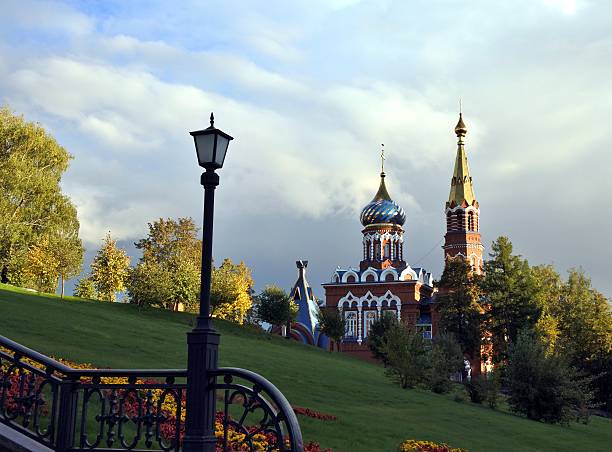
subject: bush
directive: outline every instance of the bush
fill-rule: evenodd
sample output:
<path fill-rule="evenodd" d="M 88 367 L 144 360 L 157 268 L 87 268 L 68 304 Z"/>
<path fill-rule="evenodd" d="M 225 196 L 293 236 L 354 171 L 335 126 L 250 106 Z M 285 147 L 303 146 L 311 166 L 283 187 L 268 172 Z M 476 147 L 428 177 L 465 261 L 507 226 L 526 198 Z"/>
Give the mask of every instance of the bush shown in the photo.
<path fill-rule="evenodd" d="M 562 423 L 567 424 L 570 420 L 588 417 L 588 409 L 591 405 L 593 395 L 589 388 L 591 379 L 580 376 L 576 370 L 568 365 L 566 360 L 563 356 L 556 354 L 549 354 L 544 344 L 532 332 L 524 331 L 519 334 L 516 344 L 510 350 L 509 359 L 506 376 L 510 394 L 508 402 L 513 411 L 526 415 L 529 419 L 538 420 L 550 423 Z"/>
<path fill-rule="evenodd" d="M 488 374 L 473 378 L 465 383 L 465 387 L 472 402 L 481 404 L 485 402 L 492 408 L 496 408 L 498 404 L 498 401 L 500 385 L 498 375 L 494 373 Z"/>

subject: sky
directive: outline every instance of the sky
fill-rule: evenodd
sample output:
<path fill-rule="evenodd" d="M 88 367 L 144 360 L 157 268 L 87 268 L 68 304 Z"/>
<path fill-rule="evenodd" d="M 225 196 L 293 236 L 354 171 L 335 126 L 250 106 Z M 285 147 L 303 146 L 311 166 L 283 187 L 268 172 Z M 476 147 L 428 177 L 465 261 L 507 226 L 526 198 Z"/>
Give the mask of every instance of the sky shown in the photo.
<path fill-rule="evenodd" d="M 612 296 L 610 270 L 612 209 L 607 205 L 612 194 L 612 26 L 612 2 L 592 0 L 442 1 L 273 0 L 259 1 L 65 1 L 3 0 L 0 18 L 0 103 L 44 126 L 75 157 L 61 184 L 77 206 L 88 262 L 108 230 L 138 260 L 133 242 L 146 234 L 147 224 L 161 217 L 193 217 L 201 226 L 202 192 L 193 142 L 188 132 L 206 127 L 212 110 L 218 127 L 236 138 L 230 146 L 216 194 L 214 259 L 242 260 L 253 269 L 257 290 L 274 283 L 289 289 L 297 278 L 296 259 L 309 260 L 308 277 L 319 298 L 336 267 L 358 266 L 362 251 L 359 213 L 379 188 L 380 143 L 385 143 L 387 184 L 390 194 L 406 211 L 404 255 L 411 267 L 425 267 L 439 278 L 443 263 L 444 208 L 454 164 L 459 97 L 467 127 L 466 147 L 481 213 L 481 230 L 486 251 L 498 236 L 505 235 L 531 264 L 552 264 L 563 274 L 572 267 L 582 267 L 606 296 Z"/>

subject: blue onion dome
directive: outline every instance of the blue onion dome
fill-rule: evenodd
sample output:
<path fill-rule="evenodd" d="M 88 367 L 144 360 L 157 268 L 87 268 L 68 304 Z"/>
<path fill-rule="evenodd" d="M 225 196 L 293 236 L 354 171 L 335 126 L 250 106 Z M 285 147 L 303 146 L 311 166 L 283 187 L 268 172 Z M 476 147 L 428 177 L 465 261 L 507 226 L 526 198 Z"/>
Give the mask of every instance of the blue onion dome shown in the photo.
<path fill-rule="evenodd" d="M 367 226 L 375 224 L 396 224 L 402 226 L 405 222 L 406 216 L 404 210 L 396 202 L 392 200 L 386 188 L 384 179 L 386 174 L 382 171 L 380 186 L 378 191 L 372 201 L 364 207 L 361 213 L 360 219 L 363 226 Z"/>

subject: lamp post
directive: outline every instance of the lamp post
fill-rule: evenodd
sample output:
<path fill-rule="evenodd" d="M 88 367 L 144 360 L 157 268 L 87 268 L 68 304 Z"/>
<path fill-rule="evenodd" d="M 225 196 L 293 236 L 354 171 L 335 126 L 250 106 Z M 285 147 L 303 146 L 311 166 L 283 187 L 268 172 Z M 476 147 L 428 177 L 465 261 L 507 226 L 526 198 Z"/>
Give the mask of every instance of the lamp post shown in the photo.
<path fill-rule="evenodd" d="M 189 133 L 194 139 L 199 165 L 205 169 L 201 176 L 201 182 L 205 192 L 204 203 L 202 257 L 200 295 L 200 311 L 194 329 L 187 334 L 188 352 L 187 379 L 186 419 L 183 447 L 184 452 L 214 452 L 216 443 L 215 430 L 216 399 L 214 390 L 211 386 L 212 377 L 210 373 L 218 368 L 218 351 L 220 335 L 213 329 L 210 314 L 210 299 L 212 260 L 213 221 L 214 209 L 214 192 L 219 183 L 219 176 L 215 171 L 223 166 L 229 143 L 234 138 L 214 127 L 214 116 L 211 112 L 209 128 Z"/>

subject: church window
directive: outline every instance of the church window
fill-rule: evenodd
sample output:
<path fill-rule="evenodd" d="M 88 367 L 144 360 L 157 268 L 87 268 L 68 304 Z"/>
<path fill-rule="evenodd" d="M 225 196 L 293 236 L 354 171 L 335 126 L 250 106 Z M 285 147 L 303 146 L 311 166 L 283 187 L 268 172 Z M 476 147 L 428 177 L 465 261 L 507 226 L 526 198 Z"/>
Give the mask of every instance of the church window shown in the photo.
<path fill-rule="evenodd" d="M 350 283 L 354 283 L 356 281 L 354 275 L 349 275 L 347 278 L 347 282 Z"/>
<path fill-rule="evenodd" d="M 345 311 L 345 315 L 346 327 L 345 337 L 357 337 L 357 313 L 354 311 Z"/>
<path fill-rule="evenodd" d="M 384 258 L 390 258 L 390 244 L 387 242 L 384 246 Z"/>
<path fill-rule="evenodd" d="M 375 279 L 374 275 L 370 274 L 369 273 L 366 277 L 366 282 L 374 282 L 375 280 Z"/>
<path fill-rule="evenodd" d="M 385 277 L 385 281 L 393 281 L 394 279 L 394 275 L 392 273 L 388 273 Z"/>
<path fill-rule="evenodd" d="M 451 230 L 452 228 L 452 216 L 450 212 L 448 212 L 446 217 L 447 223 L 447 230 Z"/>
<path fill-rule="evenodd" d="M 372 324 L 376 321 L 377 315 L 377 311 L 367 311 L 365 312 L 364 321 L 364 337 L 368 337 L 367 336 Z"/>

